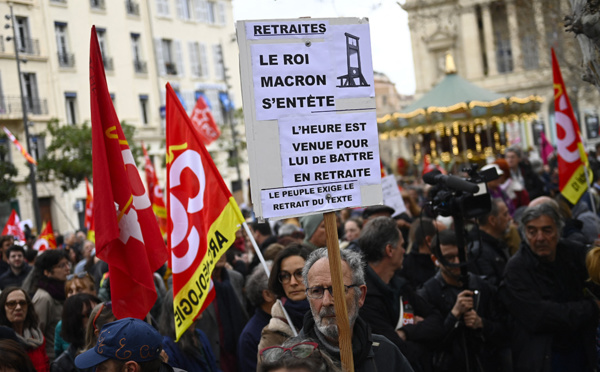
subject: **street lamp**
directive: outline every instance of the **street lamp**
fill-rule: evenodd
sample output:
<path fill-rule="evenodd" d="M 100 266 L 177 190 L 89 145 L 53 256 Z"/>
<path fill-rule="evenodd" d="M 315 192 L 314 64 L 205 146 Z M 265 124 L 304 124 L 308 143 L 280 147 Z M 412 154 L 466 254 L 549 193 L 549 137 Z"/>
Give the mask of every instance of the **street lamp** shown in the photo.
<path fill-rule="evenodd" d="M 13 35 L 12 37 L 15 53 L 19 83 L 24 128 L 27 147 L 27 151 L 31 154 L 31 146 L 28 125 L 28 120 L 26 103 L 23 88 L 21 70 L 20 66 L 21 62 L 19 55 L 19 46 L 18 46 L 13 9 L 12 5 L 9 5 L 10 9 L 10 15 L 5 15 L 6 19 L 11 21 L 11 25 L 6 24 L 4 28 L 8 28 L 12 27 L 13 31 Z M 41 229 L 41 218 L 38 198 L 37 194 L 36 177 L 36 169 L 34 164 L 28 162 L 30 170 L 29 178 L 32 196 L 32 203 L 35 225 L 39 229 Z M 6 37 L 7 41 L 11 41 L 9 37 Z"/>

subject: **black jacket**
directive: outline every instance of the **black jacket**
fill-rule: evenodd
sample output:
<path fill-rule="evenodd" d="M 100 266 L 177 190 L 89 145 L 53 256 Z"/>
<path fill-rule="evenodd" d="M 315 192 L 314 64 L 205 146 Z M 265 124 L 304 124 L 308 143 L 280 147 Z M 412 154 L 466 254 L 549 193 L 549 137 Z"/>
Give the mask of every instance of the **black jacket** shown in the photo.
<path fill-rule="evenodd" d="M 429 354 L 426 345 L 440 338 L 442 334 L 441 329 L 442 318 L 440 314 L 410 287 L 405 279 L 394 274 L 389 284 L 383 282 L 368 264 L 365 270 L 367 291 L 365 302 L 359 313 L 375 333 L 383 335 L 397 346 L 408 359 L 415 370 L 428 369 L 423 360 Z M 407 341 L 402 340 L 396 331 L 400 316 L 400 298 L 412 307 L 415 316 L 419 316 L 425 319 L 417 324 L 406 324 L 402 328 L 407 337 Z"/>
<path fill-rule="evenodd" d="M 468 266 L 469 271 L 475 274 L 483 277 L 492 285 L 497 288 L 500 284 L 505 268 L 507 262 L 510 257 L 508 246 L 501 240 L 495 238 L 482 230 L 475 228 L 469 235 L 469 259 L 470 263 Z"/>
<path fill-rule="evenodd" d="M 427 281 L 418 293 L 438 310 L 444 318 L 443 329 L 443 336 L 437 341 L 435 357 L 437 371 L 465 371 L 465 355 L 469 355 L 471 371 L 506 371 L 503 365 L 501 356 L 506 354 L 507 344 L 506 320 L 497 304 L 495 289 L 487 282 L 478 276 L 469 273 L 469 283 L 468 288 L 473 291 L 478 290 L 478 295 L 474 297 L 474 309 L 483 320 L 483 328 L 476 330 L 467 328 L 462 320 L 455 317 L 451 312 L 456 302 L 458 294 L 464 289 L 446 284 L 440 272 L 434 277 Z M 473 367 L 477 362 L 481 368 Z"/>
<path fill-rule="evenodd" d="M 514 321 L 511 344 L 515 371 L 550 371 L 553 354 L 580 354 L 580 359 L 585 365 L 584 370 L 592 370 L 596 365 L 595 336 L 599 312 L 598 307 L 593 300 L 584 297 L 584 285 L 588 276 L 585 264 L 585 247 L 572 242 L 560 240 L 558 244 L 555 262 L 550 263 L 540 260 L 525 242 L 522 242 L 520 249 L 508 262 L 499 294 L 502 301 L 508 309 Z"/>
<path fill-rule="evenodd" d="M 356 320 L 353 328 L 352 337 L 352 344 L 354 368 L 354 372 L 386 372 L 390 371 L 399 372 L 414 372 L 407 360 L 397 347 L 384 337 L 376 334 L 372 334 L 369 325 L 359 316 Z M 306 312 L 304 319 L 304 325 L 299 335 L 296 339 L 300 341 L 308 338 L 312 339 L 319 344 L 319 347 L 324 349 L 333 359 L 339 362 L 341 358 L 339 348 L 332 346 L 326 342 L 323 335 L 316 329 L 314 319 L 311 312 Z"/>
<path fill-rule="evenodd" d="M 403 266 L 399 273 L 401 277 L 403 277 L 407 280 L 409 285 L 415 290 L 419 288 L 428 280 L 436 274 L 436 267 L 431 258 L 431 254 L 418 253 L 418 247 L 413 247 L 413 250 L 404 256 Z"/>

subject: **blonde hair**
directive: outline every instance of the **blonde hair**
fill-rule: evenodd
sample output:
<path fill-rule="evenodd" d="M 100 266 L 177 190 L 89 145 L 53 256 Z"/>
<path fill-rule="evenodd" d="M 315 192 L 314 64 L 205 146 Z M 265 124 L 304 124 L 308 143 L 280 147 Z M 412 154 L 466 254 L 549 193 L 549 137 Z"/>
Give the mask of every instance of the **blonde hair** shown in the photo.
<path fill-rule="evenodd" d="M 596 246 L 589 251 L 586 256 L 586 267 L 591 281 L 595 283 L 600 285 L 600 246 Z"/>

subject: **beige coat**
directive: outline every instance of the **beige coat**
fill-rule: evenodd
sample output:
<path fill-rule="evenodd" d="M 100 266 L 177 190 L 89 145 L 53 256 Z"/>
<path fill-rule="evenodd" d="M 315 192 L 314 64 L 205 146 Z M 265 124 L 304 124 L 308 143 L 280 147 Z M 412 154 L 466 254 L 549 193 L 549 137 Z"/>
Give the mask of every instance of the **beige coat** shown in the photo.
<path fill-rule="evenodd" d="M 257 367 L 260 366 L 260 350 L 272 346 L 279 346 L 283 344 L 283 342 L 289 338 L 294 336 L 291 328 L 287 321 L 280 302 L 275 302 L 271 310 L 271 318 L 268 325 L 263 328 L 261 335 L 261 339 L 258 346 L 257 362 Z"/>
<path fill-rule="evenodd" d="M 62 315 L 63 302 L 55 299 L 44 289 L 38 288 L 33 297 L 32 302 L 39 319 L 39 328 L 42 332 L 46 340 L 46 352 L 51 362 L 55 358 L 54 351 L 55 328 Z"/>

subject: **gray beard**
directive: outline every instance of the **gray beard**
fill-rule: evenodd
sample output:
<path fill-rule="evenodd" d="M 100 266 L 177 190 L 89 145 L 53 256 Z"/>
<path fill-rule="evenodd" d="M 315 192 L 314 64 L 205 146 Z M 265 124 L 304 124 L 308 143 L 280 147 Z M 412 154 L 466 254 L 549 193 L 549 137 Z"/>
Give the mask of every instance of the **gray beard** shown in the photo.
<path fill-rule="evenodd" d="M 335 315 L 335 311 L 333 307 L 322 308 L 321 312 L 318 315 L 311 306 L 311 309 L 317 330 L 327 338 L 331 342 L 335 342 L 336 346 L 339 338 L 339 331 L 337 323 L 337 317 L 335 323 L 323 324 L 322 320 L 324 316 L 328 316 Z M 358 316 L 357 304 L 353 304 L 352 308 L 348 308 L 348 318 L 351 330 Z"/>

